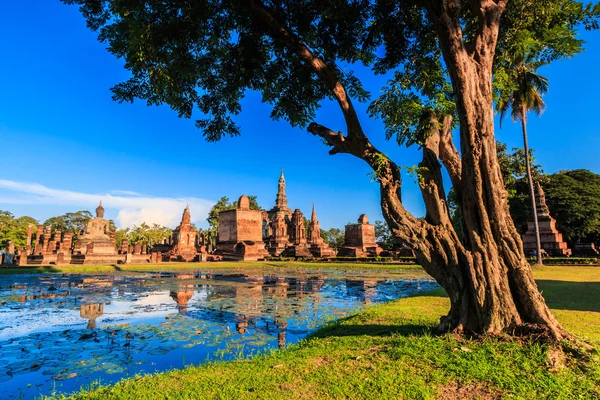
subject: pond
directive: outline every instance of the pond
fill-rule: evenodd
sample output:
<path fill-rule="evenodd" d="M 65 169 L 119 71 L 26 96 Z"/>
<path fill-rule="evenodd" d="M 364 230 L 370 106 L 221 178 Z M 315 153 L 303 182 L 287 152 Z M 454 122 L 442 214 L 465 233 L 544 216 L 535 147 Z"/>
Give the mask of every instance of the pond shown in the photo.
<path fill-rule="evenodd" d="M 329 321 L 355 312 L 365 305 L 388 301 L 436 288 L 437 284 L 430 278 L 404 270 L 363 270 L 350 268 L 344 269 L 289 269 L 275 268 L 151 273 L 119 272 L 110 274 L 70 275 L 18 275 L 0 276 L 0 398 L 32 398 L 53 393 L 68 393 L 94 382 L 108 384 L 136 374 L 162 371 L 211 360 L 229 360 L 279 348 L 297 342 Z"/>

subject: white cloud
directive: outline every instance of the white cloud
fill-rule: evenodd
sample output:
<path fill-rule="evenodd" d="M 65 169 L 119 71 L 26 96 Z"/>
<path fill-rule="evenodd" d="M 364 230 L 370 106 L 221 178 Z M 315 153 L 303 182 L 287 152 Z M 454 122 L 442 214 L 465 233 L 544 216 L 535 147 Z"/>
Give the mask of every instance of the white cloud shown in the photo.
<path fill-rule="evenodd" d="M 50 188 L 37 183 L 20 182 L 0 179 L 0 188 L 13 193 L 0 192 L 0 203 L 13 204 L 52 205 L 85 207 L 93 212 L 101 199 L 105 208 L 118 210 L 115 221 L 118 227 L 131 227 L 145 222 L 149 224 L 156 223 L 174 228 L 179 224 L 183 210 L 189 203 L 193 222 L 199 222 L 205 219 L 210 209 L 215 202 L 210 200 L 192 197 L 180 198 L 158 197 L 147 196 L 135 192 L 120 190 L 114 190 L 104 194 L 93 194 Z"/>

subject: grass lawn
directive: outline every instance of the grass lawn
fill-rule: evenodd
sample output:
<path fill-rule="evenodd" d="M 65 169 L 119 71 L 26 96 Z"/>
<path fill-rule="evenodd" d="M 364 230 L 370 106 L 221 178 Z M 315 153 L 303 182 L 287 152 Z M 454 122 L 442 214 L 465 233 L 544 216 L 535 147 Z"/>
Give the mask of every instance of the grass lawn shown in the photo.
<path fill-rule="evenodd" d="M 221 261 L 219 262 L 196 262 L 188 263 L 168 262 L 156 264 L 83 265 L 61 265 L 14 267 L 0 267 L 0 275 L 43 273 L 65 273 L 74 274 L 107 273 L 120 271 L 145 272 L 159 272 L 195 270 L 204 271 L 211 270 L 228 270 L 239 271 L 251 269 L 274 268 L 300 268 L 331 269 L 336 268 L 349 269 L 358 269 L 362 268 L 380 270 L 403 269 L 422 272 L 422 268 L 415 264 L 400 264 L 347 263 L 339 262 L 309 262 L 281 261 L 235 262 Z"/>
<path fill-rule="evenodd" d="M 420 399 L 483 399 L 500 398 L 523 399 L 600 399 L 600 356 L 594 351 L 587 360 L 567 358 L 557 366 L 548 363 L 548 346 L 490 339 L 478 341 L 463 339 L 448 335 L 435 337 L 429 333 L 439 317 L 447 312 L 449 302 L 442 289 L 419 296 L 370 307 L 355 315 L 323 328 L 310 338 L 283 351 L 276 351 L 248 360 L 212 363 L 154 375 L 146 375 L 122 381 L 114 386 L 80 393 L 74 397 L 85 399 L 199 399 L 216 398 L 239 399 L 319 399 L 323 398 Z M 600 348 L 600 269 L 596 267 L 546 267 L 533 270 L 540 288 L 563 325 L 573 333 Z"/>

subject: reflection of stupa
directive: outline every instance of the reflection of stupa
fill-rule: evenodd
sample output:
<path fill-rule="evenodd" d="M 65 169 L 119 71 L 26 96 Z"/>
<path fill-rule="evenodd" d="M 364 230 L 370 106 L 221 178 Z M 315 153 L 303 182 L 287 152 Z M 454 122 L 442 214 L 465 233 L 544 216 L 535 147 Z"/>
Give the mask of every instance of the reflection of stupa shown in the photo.
<path fill-rule="evenodd" d="M 187 311 L 187 306 L 189 301 L 194 295 L 194 290 L 181 290 L 179 291 L 170 291 L 170 297 L 177 303 L 178 307 L 178 312 L 181 314 L 185 314 Z"/>
<path fill-rule="evenodd" d="M 104 311 L 104 303 L 96 304 L 80 305 L 80 316 L 85 319 L 89 319 L 87 326 L 88 329 L 96 328 L 96 319 L 102 315 Z"/>

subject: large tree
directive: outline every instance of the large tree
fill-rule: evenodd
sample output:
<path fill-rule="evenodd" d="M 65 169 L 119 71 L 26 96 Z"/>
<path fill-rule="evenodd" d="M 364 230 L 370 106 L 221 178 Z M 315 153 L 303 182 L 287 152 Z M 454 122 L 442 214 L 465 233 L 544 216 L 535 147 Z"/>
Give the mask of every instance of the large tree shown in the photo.
<path fill-rule="evenodd" d="M 576 29 L 581 22 L 594 29 L 600 8 L 570 0 L 541 1 L 445 0 L 402 1 L 380 0 L 288 0 L 284 2 L 264 0 L 137 0 L 62 0 L 79 6 L 90 28 L 99 31 L 99 37 L 117 57 L 123 58 L 132 78 L 112 88 L 116 101 L 146 100 L 151 105 L 167 103 L 183 117 L 191 117 L 196 107 L 204 115 L 196 122 L 209 141 L 240 133 L 233 117 L 241 111 L 241 100 L 247 90 L 258 91 L 273 108 L 272 118 L 288 120 L 293 126 L 304 126 L 331 147 L 330 154 L 346 153 L 363 160 L 372 168 L 380 187 L 382 214 L 395 237 L 413 248 L 421 265 L 448 293 L 451 303 L 449 314 L 441 319 L 439 329 L 496 333 L 526 324 L 537 324 L 557 339 L 567 335 L 550 312 L 536 286 L 519 237 L 510 216 L 496 152 L 492 84 L 495 68 L 503 66 L 505 50 L 525 35 L 538 43 L 540 55 L 549 62 L 579 52 L 582 44 L 576 38 Z M 382 117 L 389 137 L 395 136 L 399 143 L 418 144 L 424 149 L 419 181 L 427 215 L 421 220 L 410 214 L 402 204 L 400 168 L 371 143 L 352 101 L 370 98 L 351 69 L 352 63 L 370 64 L 377 73 L 392 71 L 394 77 L 371 107 L 372 115 Z M 461 209 L 463 233 L 459 238 L 450 220 L 442 179 L 442 165 L 447 169 Z M 327 98 L 336 101 L 344 118 L 344 127 L 326 127 L 315 121 L 316 109 Z M 452 142 L 453 115 L 459 128 L 460 154 Z"/>

